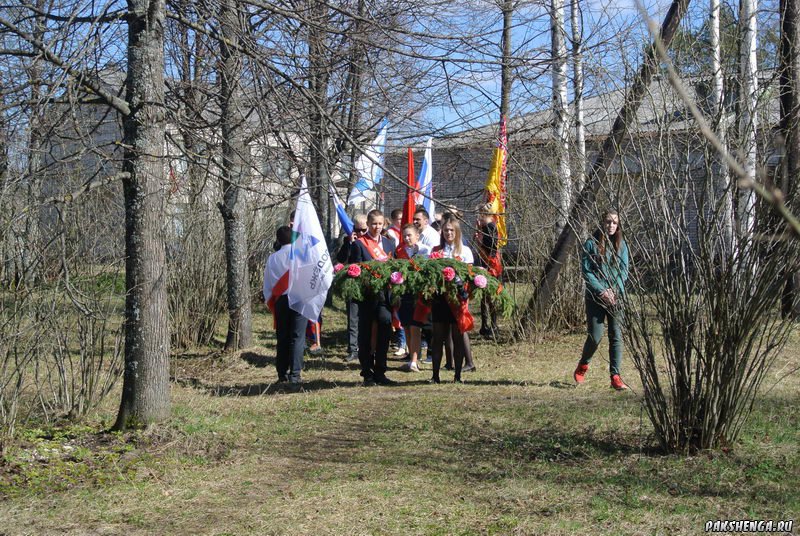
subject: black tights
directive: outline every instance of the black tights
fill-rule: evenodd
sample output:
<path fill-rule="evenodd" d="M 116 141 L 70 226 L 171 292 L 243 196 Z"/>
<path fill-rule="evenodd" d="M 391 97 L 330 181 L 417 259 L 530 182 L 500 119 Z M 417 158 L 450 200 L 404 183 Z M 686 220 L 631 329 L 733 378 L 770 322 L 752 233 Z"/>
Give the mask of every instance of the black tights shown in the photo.
<path fill-rule="evenodd" d="M 439 371 L 441 366 L 443 346 L 452 344 L 452 351 L 453 363 L 455 370 L 455 381 L 460 381 L 463 365 L 465 359 L 468 366 L 474 366 L 471 351 L 471 347 L 467 333 L 459 333 L 456 323 L 448 323 L 434 322 L 432 326 L 432 340 L 431 344 L 432 352 L 433 380 L 439 382 Z"/>

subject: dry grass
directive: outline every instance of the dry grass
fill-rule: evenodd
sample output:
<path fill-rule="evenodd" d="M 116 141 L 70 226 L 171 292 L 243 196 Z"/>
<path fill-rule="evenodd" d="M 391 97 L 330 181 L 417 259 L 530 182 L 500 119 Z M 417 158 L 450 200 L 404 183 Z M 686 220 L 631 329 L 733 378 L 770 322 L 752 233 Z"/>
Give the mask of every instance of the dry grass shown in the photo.
<path fill-rule="evenodd" d="M 478 372 L 466 374 L 467 384 L 427 385 L 428 374 L 391 373 L 401 386 L 361 388 L 356 366 L 344 364 L 343 319 L 338 311 L 326 315 L 327 358 L 309 360 L 304 374 L 308 389 L 300 393 L 285 392 L 274 384 L 272 319 L 259 314 L 260 346 L 236 356 L 206 350 L 174 358 L 173 419 L 165 427 L 123 437 L 93 434 L 114 417 L 115 399 L 85 429 L 31 432 L 2 466 L 0 513 L 3 533 L 144 534 L 697 534 L 709 519 L 788 519 L 800 512 L 800 425 L 796 409 L 800 392 L 795 375 L 774 385 L 780 375 L 800 365 L 800 342 L 796 334 L 769 379 L 740 443 L 725 452 L 710 452 L 687 458 L 660 455 L 653 447 L 651 429 L 640 404 L 636 375 L 627 359 L 622 365 L 635 392 L 619 394 L 608 389 L 605 359 L 598 355 L 586 385 L 575 390 L 570 378 L 582 341 L 581 335 L 559 336 L 535 346 L 474 343 Z"/>

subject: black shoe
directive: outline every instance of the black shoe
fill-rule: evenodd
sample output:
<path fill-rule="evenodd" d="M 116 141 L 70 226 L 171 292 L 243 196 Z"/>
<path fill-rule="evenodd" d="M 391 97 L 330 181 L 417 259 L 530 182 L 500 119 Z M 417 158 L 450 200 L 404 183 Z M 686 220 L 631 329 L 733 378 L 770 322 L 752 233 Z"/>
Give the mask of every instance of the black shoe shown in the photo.
<path fill-rule="evenodd" d="M 352 352 L 344 358 L 344 361 L 348 363 L 354 362 L 358 361 L 358 356 L 357 352 Z"/>
<path fill-rule="evenodd" d="M 459 377 L 455 378 L 454 379 L 454 383 L 461 384 L 463 384 L 464 383 L 462 379 Z"/>
<path fill-rule="evenodd" d="M 398 382 L 395 381 L 390 379 L 385 376 L 380 376 L 382 377 L 375 377 L 374 379 L 374 383 L 379 385 L 390 386 L 397 385 Z"/>
<path fill-rule="evenodd" d="M 437 376 L 433 376 L 429 381 L 429 383 L 436 384 L 440 384 L 441 382 L 439 377 Z"/>
<path fill-rule="evenodd" d="M 476 366 L 472 365 L 467 365 L 462 368 L 462 372 L 466 372 L 473 371 L 477 370 Z"/>
<path fill-rule="evenodd" d="M 288 381 L 288 377 L 285 375 L 279 375 L 277 380 L 279 383 L 286 382 Z"/>
<path fill-rule="evenodd" d="M 479 332 L 480 336 L 481 336 L 486 339 L 495 339 L 497 336 L 498 331 L 497 329 L 481 328 Z"/>
<path fill-rule="evenodd" d="M 368 387 L 376 385 L 376 382 L 374 378 L 370 376 L 366 377 L 365 377 L 363 381 L 363 385 L 364 387 Z"/>
<path fill-rule="evenodd" d="M 286 387 L 288 391 L 293 392 L 302 392 L 304 391 L 303 382 L 299 380 L 290 380 L 287 385 Z"/>
<path fill-rule="evenodd" d="M 443 368 L 446 370 L 451 371 L 454 369 L 453 365 L 451 364 L 445 364 Z"/>

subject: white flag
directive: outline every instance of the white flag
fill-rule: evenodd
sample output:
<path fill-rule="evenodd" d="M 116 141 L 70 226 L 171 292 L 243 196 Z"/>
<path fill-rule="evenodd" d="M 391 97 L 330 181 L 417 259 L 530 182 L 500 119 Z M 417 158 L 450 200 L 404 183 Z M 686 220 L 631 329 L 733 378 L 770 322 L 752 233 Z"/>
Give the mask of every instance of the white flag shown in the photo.
<path fill-rule="evenodd" d="M 435 204 L 432 197 L 432 138 L 428 139 L 423 161 L 418 178 L 418 187 L 421 193 L 417 193 L 417 205 L 422 204 L 431 218 L 434 218 L 435 212 Z"/>
<path fill-rule="evenodd" d="M 312 321 L 317 321 L 333 279 L 333 267 L 319 220 L 308 191 L 305 176 L 301 180 L 301 187 L 294 218 L 290 256 L 288 299 L 290 308 Z"/>
<path fill-rule="evenodd" d="M 387 135 L 388 125 L 388 121 L 384 120 L 377 136 L 373 141 L 370 146 L 368 146 L 354 163 L 355 170 L 358 178 L 347 200 L 347 205 L 354 205 L 363 201 L 370 201 L 367 196 L 375 190 L 375 186 L 379 183 L 383 175 L 383 171 L 382 167 Z"/>

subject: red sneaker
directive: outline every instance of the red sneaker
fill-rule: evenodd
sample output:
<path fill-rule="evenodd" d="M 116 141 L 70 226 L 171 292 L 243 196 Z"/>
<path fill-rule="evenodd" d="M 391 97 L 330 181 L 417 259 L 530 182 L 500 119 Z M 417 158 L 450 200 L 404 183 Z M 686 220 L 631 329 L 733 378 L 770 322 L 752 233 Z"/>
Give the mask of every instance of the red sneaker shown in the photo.
<path fill-rule="evenodd" d="M 616 374 L 611 376 L 611 388 L 615 389 L 619 391 L 626 390 L 630 388 L 623 382 L 618 374 Z"/>
<path fill-rule="evenodd" d="M 579 384 L 584 383 L 585 379 L 585 375 L 589 368 L 588 364 L 583 365 L 579 363 L 576 368 L 573 375 L 574 381 Z"/>

